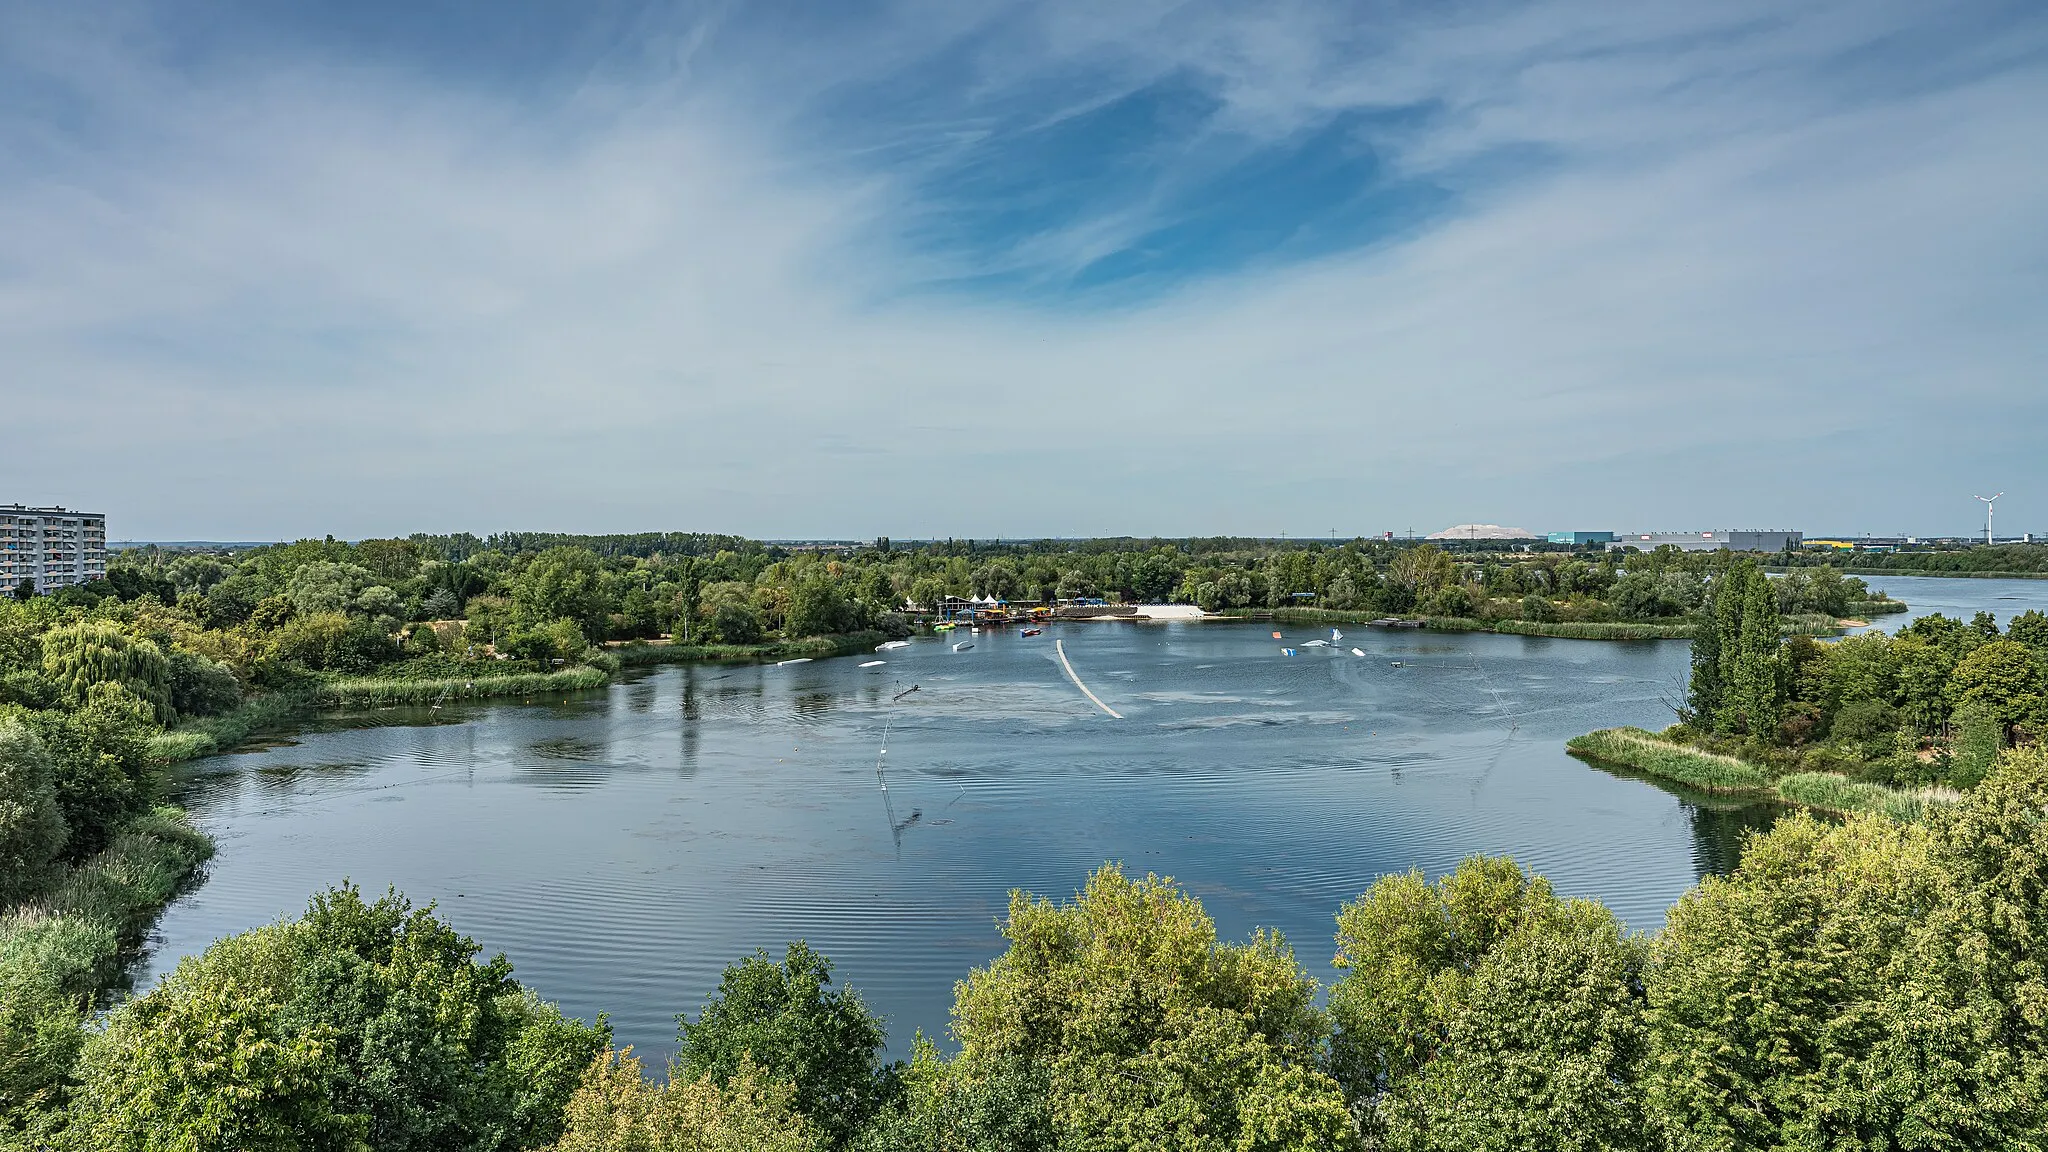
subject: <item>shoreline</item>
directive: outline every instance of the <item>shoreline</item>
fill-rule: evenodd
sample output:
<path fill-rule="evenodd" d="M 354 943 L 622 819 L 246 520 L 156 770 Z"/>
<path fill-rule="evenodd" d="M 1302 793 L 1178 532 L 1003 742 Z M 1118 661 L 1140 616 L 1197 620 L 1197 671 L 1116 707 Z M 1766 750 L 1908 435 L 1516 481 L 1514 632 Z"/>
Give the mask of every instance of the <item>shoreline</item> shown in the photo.
<path fill-rule="evenodd" d="M 1879 814 L 1901 822 L 1918 821 L 1932 808 L 1952 802 L 1956 795 L 1948 789 L 1934 788 L 1906 791 L 1830 773 L 1800 772 L 1774 778 L 1762 768 L 1740 758 L 1681 745 L 1638 727 L 1600 729 L 1565 741 L 1567 753 L 1596 767 L 1611 765 L 1642 776 L 1718 796 L 1777 803 L 1840 816 L 1862 813 Z"/>

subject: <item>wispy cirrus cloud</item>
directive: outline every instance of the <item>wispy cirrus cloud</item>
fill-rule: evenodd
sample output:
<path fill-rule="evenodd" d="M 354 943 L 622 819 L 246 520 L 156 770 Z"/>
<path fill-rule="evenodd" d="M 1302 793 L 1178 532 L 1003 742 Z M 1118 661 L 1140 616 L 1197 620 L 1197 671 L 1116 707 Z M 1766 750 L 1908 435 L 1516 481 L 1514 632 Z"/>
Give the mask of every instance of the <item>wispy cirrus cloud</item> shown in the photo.
<path fill-rule="evenodd" d="M 147 14 L 5 8 L 0 63 L 0 338 L 11 351 L 7 406 L 51 433 L 0 464 L 8 496 L 106 506 L 120 534 L 221 537 L 505 527 L 707 527 L 772 535 L 1369 531 L 1469 518 L 1579 526 L 1759 522 L 1932 531 L 1961 521 L 1948 488 L 2040 485 L 2044 277 L 2048 20 L 2023 5 L 1613 6 L 1557 0 L 1527 5 L 937 5 L 539 9 L 370 8 L 314 26 L 251 7 L 168 26 Z"/>

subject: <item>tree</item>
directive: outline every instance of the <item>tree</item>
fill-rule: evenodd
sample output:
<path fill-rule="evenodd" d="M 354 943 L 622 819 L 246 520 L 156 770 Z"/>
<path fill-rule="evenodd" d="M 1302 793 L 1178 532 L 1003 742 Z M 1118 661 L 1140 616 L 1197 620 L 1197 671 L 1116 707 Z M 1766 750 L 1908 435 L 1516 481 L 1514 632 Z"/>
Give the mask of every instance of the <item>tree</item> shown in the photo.
<path fill-rule="evenodd" d="M 1947 694 L 1954 706 L 1976 706 L 2000 723 L 2008 736 L 2015 726 L 2038 724 L 2048 712 L 2048 691 L 2044 691 L 2044 673 L 2031 648 L 2009 639 L 1990 640 L 1976 647 L 1958 663 L 1950 677 Z"/>
<path fill-rule="evenodd" d="M 20 722 L 0 716 L 0 907 L 11 906 L 39 890 L 58 858 L 69 832 L 54 788 L 48 754 L 41 740 Z"/>
<path fill-rule="evenodd" d="M 25 602 L 34 598 L 37 594 L 36 586 L 33 579 L 24 577 L 13 587 L 12 594 L 15 600 Z"/>
<path fill-rule="evenodd" d="M 377 581 L 374 574 L 358 565 L 328 561 L 316 561 L 295 569 L 285 582 L 284 593 L 297 614 L 303 616 L 330 613 L 345 613 L 356 609 L 358 597 Z"/>
<path fill-rule="evenodd" d="M 1380 1146 L 1391 1149 L 1548 1148 L 1647 1148 L 1638 1082 L 1647 1044 L 1640 987 L 1647 952 L 1606 909 L 1592 902 L 1559 900 L 1541 879 L 1528 877 L 1509 860 L 1474 858 L 1433 885 L 1417 873 L 1387 877 L 1339 912 L 1337 965 L 1347 973 L 1331 993 L 1337 1075 Z"/>
<path fill-rule="evenodd" d="M 601 564 L 596 555 L 585 548 L 553 547 L 534 557 L 512 584 L 511 599 L 515 620 L 529 627 L 564 618 L 572 620 L 589 636 L 602 636 L 607 610 L 600 588 Z"/>
<path fill-rule="evenodd" d="M 830 962 L 800 941 L 790 944 L 781 963 L 763 951 L 726 968 L 718 991 L 710 997 L 695 1023 L 681 1017 L 676 1070 L 687 1078 L 706 1078 L 723 1088 L 751 1067 L 793 1087 L 791 1106 L 814 1126 L 827 1147 L 844 1147 L 895 1090 L 898 1069 L 879 1062 L 878 1054 L 886 1040 L 885 1029 L 853 990 L 831 990 Z"/>
<path fill-rule="evenodd" d="M 50 777 L 68 833 L 64 846 L 66 860 L 79 860 L 105 848 L 122 822 L 151 803 L 158 779 L 148 749 L 148 730 L 136 709 L 101 695 L 74 712 L 31 712 L 18 717 L 41 741 L 49 757 Z"/>
<path fill-rule="evenodd" d="M 609 1027 L 575 1024 L 523 993 L 502 957 L 478 964 L 476 944 L 394 894 L 369 903 L 346 885 L 314 899 L 304 918 L 224 939 L 182 963 L 159 987 L 113 1011 L 105 1031 L 89 1039 L 80 1058 L 74 1129 L 81 1147 L 118 1150 L 168 1148 L 486 1150 L 540 1145 L 560 1136 L 562 1113 L 583 1069 L 609 1044 Z"/>
<path fill-rule="evenodd" d="M 1721 653 L 1725 700 L 1716 721 L 1720 730 L 1745 734 L 1757 741 L 1770 741 L 1774 736 L 1784 699 L 1780 660 L 1782 622 L 1769 578 L 1747 559 L 1732 567 L 1726 577 L 1733 583 L 1722 595 L 1739 594 L 1740 623 L 1732 638 L 1723 631 Z"/>
<path fill-rule="evenodd" d="M 170 661 L 156 643 L 131 637 L 117 625 L 104 621 L 85 621 L 49 630 L 41 639 L 44 669 L 74 705 L 84 704 L 96 684 L 116 683 L 148 704 L 157 722 L 168 725 L 175 717 L 171 691 L 172 669 Z"/>
<path fill-rule="evenodd" d="M 566 1130 L 552 1152 L 815 1152 L 824 1147 L 792 1104 L 794 1088 L 768 1077 L 746 1060 L 722 1084 L 707 1076 L 689 1080 L 673 1070 L 665 1085 L 650 1084 L 642 1075 L 641 1064 L 628 1051 L 604 1053 L 590 1065 L 565 1110 Z"/>
<path fill-rule="evenodd" d="M 1278 935 L 1261 931 L 1247 944 L 1221 944 L 1199 902 L 1162 878 L 1127 879 L 1115 865 L 1097 871 L 1074 903 L 1058 905 L 1014 892 L 1004 933 L 1010 948 L 959 985 L 953 1016 L 962 1074 L 975 1082 L 1016 1074 L 1043 1076 L 1051 1123 L 1060 1147 L 1095 1149 L 1155 1147 L 1253 1152 L 1348 1148 L 1354 1133 L 1337 1084 L 1316 1067 L 1326 1023 L 1313 1004 L 1315 988 Z"/>
<path fill-rule="evenodd" d="M 2028 646 L 2044 658 L 2048 658 L 2048 614 L 2031 609 L 2013 617 L 2008 621 L 2006 633 L 2008 639 Z"/>
<path fill-rule="evenodd" d="M 849 627 L 851 607 L 837 585 L 828 578 L 812 578 L 800 582 L 791 593 L 784 631 L 791 638 L 832 634 L 847 631 Z"/>
<path fill-rule="evenodd" d="M 1794 1148 L 2009 1147 L 2011 1111 L 2039 1110 L 2038 1097 L 2022 1089 L 1996 1029 L 2000 1007 L 1977 969 L 1984 945 L 1936 923 L 1957 890 L 1941 844 L 1928 827 L 1857 816 L 1838 826 L 1794 814 L 1750 842 L 1732 876 L 1706 879 L 1671 910 L 1648 985 L 1653 1055 L 1648 1100 L 1676 1148 Z"/>

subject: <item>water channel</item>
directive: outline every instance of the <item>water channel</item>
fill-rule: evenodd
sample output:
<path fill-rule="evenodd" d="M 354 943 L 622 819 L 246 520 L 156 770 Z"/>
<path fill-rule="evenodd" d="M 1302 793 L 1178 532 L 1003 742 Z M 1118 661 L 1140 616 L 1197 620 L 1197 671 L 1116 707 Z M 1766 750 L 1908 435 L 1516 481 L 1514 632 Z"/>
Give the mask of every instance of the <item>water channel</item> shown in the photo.
<path fill-rule="evenodd" d="M 1743 832 L 1772 818 L 1769 809 L 1728 805 L 1590 768 L 1562 752 L 1565 738 L 1600 726 L 1668 724 L 1687 670 L 1685 642 L 1598 642 L 1353 628 L 1332 648 L 1303 646 L 1328 632 L 1258 623 L 1060 625 L 1035 638 L 1004 632 L 919 640 L 868 669 L 859 657 L 783 666 L 698 666 L 651 671 L 572 699 L 387 710 L 329 718 L 283 744 L 199 762 L 182 779 L 180 799 L 221 844 L 206 881 L 170 908 L 154 934 L 141 986 L 218 937 L 300 912 L 309 894 L 347 878 L 373 892 L 393 885 L 514 963 L 520 978 L 575 1016 L 609 1012 L 619 1038 L 657 1063 L 671 1049 L 677 1012 L 695 1011 L 734 957 L 804 937 L 887 1019 L 899 1055 L 917 1029 L 943 1034 L 955 980 L 1002 949 L 997 923 L 1012 888 L 1067 897 L 1105 860 L 1174 877 L 1202 898 L 1227 938 L 1264 926 L 1283 931 L 1309 970 L 1327 978 L 1335 909 L 1383 874 L 1417 868 L 1435 875 L 1471 854 L 1510 854 L 1570 895 L 1600 898 L 1637 929 L 1657 929 L 1668 905 L 1703 874 L 1730 866 Z M 1956 614 L 2048 608 L 2048 582 L 1872 578 L 1911 603 Z M 1079 675 L 1122 719 L 1106 716 L 1069 682 L 1052 649 L 1058 638 Z"/>

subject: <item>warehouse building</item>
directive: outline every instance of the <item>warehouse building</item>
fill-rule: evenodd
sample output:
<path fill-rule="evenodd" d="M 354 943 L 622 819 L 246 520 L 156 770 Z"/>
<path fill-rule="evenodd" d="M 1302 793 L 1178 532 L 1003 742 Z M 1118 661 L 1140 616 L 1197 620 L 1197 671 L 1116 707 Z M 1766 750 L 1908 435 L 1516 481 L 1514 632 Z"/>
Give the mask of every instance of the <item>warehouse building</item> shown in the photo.
<path fill-rule="evenodd" d="M 43 508 L 0 504 L 0 590 L 10 591 L 29 580 L 37 592 L 48 592 L 106 577 L 106 536 L 104 515 L 55 507 Z"/>
<path fill-rule="evenodd" d="M 1646 552 L 1668 544 L 1687 551 L 1714 551 L 1724 549 L 1740 552 L 1761 552 L 1772 553 L 1802 547 L 1802 532 L 1782 530 L 1719 530 L 1714 531 L 1679 532 L 1623 533 L 1615 541 L 1615 546 L 1636 548 Z"/>

